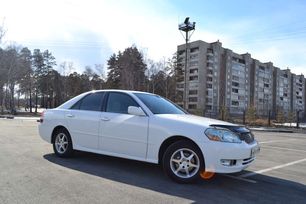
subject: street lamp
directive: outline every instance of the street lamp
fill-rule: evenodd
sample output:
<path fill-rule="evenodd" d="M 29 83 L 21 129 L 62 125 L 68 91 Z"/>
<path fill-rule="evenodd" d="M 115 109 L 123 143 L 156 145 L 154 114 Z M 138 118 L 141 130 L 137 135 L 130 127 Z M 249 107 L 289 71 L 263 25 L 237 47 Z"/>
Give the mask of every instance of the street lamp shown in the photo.
<path fill-rule="evenodd" d="M 189 22 L 189 17 L 186 17 L 184 23 L 178 25 L 178 29 L 182 32 L 185 32 L 185 37 L 183 34 L 183 36 L 185 40 L 185 55 L 184 78 L 184 83 L 183 100 L 183 106 L 186 110 L 187 108 L 187 53 L 188 49 L 187 48 L 188 42 L 193 33 L 195 29 L 195 22 Z M 189 32 L 192 31 L 192 32 L 189 36 Z"/>

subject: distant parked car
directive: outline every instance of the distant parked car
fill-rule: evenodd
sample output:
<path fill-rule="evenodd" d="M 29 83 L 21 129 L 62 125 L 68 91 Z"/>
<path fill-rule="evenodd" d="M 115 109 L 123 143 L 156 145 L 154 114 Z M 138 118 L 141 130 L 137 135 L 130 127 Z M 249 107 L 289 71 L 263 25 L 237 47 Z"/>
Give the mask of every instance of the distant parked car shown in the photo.
<path fill-rule="evenodd" d="M 157 95 L 143 92 L 119 90 L 101 90 L 84 93 L 68 101 L 57 108 L 46 110 L 40 120 L 39 131 L 41 137 L 48 142 L 53 144 L 54 153 L 60 157 L 69 157 L 74 150 L 78 150 L 154 163 L 161 163 L 166 174 L 175 181 L 182 183 L 194 182 L 204 172 L 229 173 L 242 171 L 253 162 L 260 147 L 251 132 L 245 127 L 221 121 L 188 114 L 182 109 L 173 103 Z"/>

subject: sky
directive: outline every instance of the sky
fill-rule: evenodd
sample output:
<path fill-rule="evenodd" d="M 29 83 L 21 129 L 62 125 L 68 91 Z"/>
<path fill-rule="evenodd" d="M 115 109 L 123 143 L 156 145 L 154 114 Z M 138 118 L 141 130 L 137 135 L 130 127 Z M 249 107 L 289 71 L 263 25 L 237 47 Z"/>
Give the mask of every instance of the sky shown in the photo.
<path fill-rule="evenodd" d="M 98 63 L 106 66 L 107 60 L 113 54 L 130 46 L 135 45 L 143 52 L 146 59 L 152 59 L 156 61 L 171 57 L 175 52 L 178 44 L 184 44 L 184 40 L 178 29 L 178 24 L 183 22 L 186 16 L 190 17 L 190 21 L 196 21 L 196 29 L 190 41 L 201 40 L 208 42 L 221 41 L 223 47 L 228 48 L 239 54 L 250 53 L 252 57 L 262 62 L 273 62 L 274 66 L 284 69 L 289 68 L 293 73 L 306 75 L 306 0 L 258 0 L 254 1 L 236 0 L 153 0 L 89 0 L 85 1 L 73 0 L 29 0 L 25 1 L 19 0 L 0 0 L 0 20 L 7 31 L 5 37 L 4 45 L 17 44 L 32 49 L 50 50 L 56 58 L 58 66 L 64 61 L 73 62 L 76 71 L 82 72 L 85 66 L 93 66 Z"/>

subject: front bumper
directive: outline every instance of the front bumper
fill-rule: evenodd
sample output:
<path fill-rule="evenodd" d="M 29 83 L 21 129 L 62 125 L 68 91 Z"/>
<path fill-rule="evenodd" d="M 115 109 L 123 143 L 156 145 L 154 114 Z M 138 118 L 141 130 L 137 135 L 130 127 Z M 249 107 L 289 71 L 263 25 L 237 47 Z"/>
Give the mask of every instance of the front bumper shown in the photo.
<path fill-rule="evenodd" d="M 250 144 L 243 142 L 239 144 L 233 143 L 218 142 L 212 141 L 206 142 L 208 143 L 203 143 L 200 147 L 203 153 L 205 162 L 205 171 L 209 172 L 222 173 L 232 173 L 239 172 L 248 167 L 256 158 L 256 156 L 260 150 L 259 144 L 255 141 Z M 231 165 L 227 165 L 228 162 Z"/>

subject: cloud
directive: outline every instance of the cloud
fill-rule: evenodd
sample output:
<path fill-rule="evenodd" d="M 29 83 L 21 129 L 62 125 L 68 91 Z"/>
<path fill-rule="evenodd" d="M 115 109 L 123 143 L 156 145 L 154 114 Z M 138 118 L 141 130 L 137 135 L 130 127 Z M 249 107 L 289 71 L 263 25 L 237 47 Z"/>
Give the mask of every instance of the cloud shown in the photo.
<path fill-rule="evenodd" d="M 73 60 L 80 70 L 86 65 L 106 62 L 110 55 L 134 44 L 145 51 L 147 57 L 158 60 L 164 57 L 171 57 L 176 50 L 177 45 L 185 43 L 177 28 L 178 24 L 184 20 L 177 17 L 182 15 L 182 10 L 178 9 L 176 3 L 160 0 L 151 1 L 135 0 L 131 1 L 123 0 L 112 1 L 108 0 L 89 0 L 85 1 L 59 0 L 48 1 L 38 0 L 30 0 L 24 1 L 12 0 L 8 1 L 0 0 L 0 19 L 5 16 L 5 23 L 8 30 L 6 39 L 19 42 L 32 48 L 50 49 L 56 57 L 59 64 L 64 60 Z M 225 47 L 239 53 L 249 52 L 254 57 L 261 61 L 271 61 L 282 68 L 291 67 L 293 71 L 306 71 L 302 68 L 306 66 L 305 48 L 295 41 L 280 41 L 269 42 L 269 38 L 257 43 L 253 43 L 259 33 L 265 29 L 270 29 L 268 24 L 261 26 L 263 18 L 246 18 L 232 19 L 216 24 L 213 19 L 203 19 L 199 17 L 190 20 L 197 20 L 196 30 L 191 39 L 212 42 L 219 39 Z M 192 7 L 188 8 L 191 12 Z"/>

